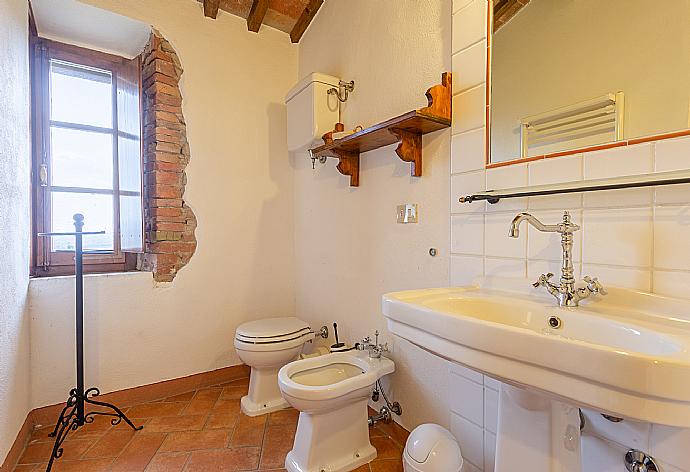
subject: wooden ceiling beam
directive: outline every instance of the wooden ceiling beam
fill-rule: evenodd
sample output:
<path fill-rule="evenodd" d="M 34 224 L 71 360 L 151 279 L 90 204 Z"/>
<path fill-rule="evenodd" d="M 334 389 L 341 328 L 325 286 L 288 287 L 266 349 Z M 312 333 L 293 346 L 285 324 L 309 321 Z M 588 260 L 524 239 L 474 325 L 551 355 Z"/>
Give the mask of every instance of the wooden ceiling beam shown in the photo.
<path fill-rule="evenodd" d="M 216 20 L 220 5 L 220 0 L 203 0 L 203 5 L 204 13 L 205 17 L 209 17 Z"/>
<path fill-rule="evenodd" d="M 248 30 L 254 32 L 258 32 L 268 9 L 269 4 L 269 0 L 254 0 L 248 17 L 247 18 L 247 24 Z"/>
<path fill-rule="evenodd" d="M 295 24 L 290 34 L 292 43 L 298 43 L 312 20 L 324 2 L 324 0 L 310 0 L 308 5 L 307 5 Z"/>

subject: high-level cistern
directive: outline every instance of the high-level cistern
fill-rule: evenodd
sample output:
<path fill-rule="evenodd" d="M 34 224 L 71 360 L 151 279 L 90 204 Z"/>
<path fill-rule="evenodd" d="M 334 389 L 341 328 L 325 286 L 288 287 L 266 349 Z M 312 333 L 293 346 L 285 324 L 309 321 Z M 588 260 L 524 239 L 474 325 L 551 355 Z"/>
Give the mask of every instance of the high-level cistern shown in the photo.
<path fill-rule="evenodd" d="M 569 212 L 565 211 L 562 222 L 554 225 L 546 225 L 529 213 L 520 213 L 512 220 L 509 232 L 510 237 L 515 238 L 519 237 L 519 227 L 522 221 L 526 221 L 541 232 L 553 232 L 561 234 L 562 256 L 562 262 L 560 284 L 553 284 L 549 279 L 553 277 L 553 273 L 542 274 L 532 286 L 536 287 L 543 286 L 557 299 L 559 306 L 578 306 L 580 301 L 594 294 L 606 295 L 606 291 L 596 278 L 584 277 L 585 287 L 575 288 L 574 268 L 572 259 L 573 233 L 581 228 L 572 222 Z"/>

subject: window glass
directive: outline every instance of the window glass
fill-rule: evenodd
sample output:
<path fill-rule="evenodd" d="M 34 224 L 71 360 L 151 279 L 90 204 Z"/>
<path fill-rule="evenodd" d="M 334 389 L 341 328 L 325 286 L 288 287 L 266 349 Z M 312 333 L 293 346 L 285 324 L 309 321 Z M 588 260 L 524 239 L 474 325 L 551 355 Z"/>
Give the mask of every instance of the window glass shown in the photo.
<path fill-rule="evenodd" d="M 107 231 L 102 235 L 90 235 L 84 236 L 84 250 L 97 251 L 112 251 L 114 246 L 113 221 L 114 223 L 113 195 L 88 193 L 52 192 L 52 231 L 57 232 L 74 232 L 73 215 L 79 213 L 84 214 L 84 226 L 83 231 Z M 68 237 L 54 237 L 52 243 L 53 251 L 74 251 L 74 237 Z"/>
<path fill-rule="evenodd" d="M 99 133 L 55 127 L 51 127 L 51 136 L 52 154 L 51 185 L 65 187 L 76 187 L 96 189 L 113 189 L 113 139 L 112 134 Z"/>
<path fill-rule="evenodd" d="M 67 63 L 62 61 L 50 60 L 50 91 L 51 101 L 50 120 L 108 128 L 113 128 L 113 96 L 112 89 L 113 85 L 112 74 L 108 72 Z"/>

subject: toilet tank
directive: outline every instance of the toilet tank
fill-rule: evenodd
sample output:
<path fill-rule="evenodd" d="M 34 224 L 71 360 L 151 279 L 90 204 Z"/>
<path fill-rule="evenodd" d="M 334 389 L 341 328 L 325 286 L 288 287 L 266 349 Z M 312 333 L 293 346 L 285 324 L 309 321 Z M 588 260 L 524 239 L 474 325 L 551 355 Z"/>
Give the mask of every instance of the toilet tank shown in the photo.
<path fill-rule="evenodd" d="M 320 73 L 312 73 L 297 83 L 286 96 L 287 114 L 287 130 L 288 148 L 289 152 L 306 150 L 316 143 L 323 144 L 321 140 L 322 135 L 332 130 L 339 119 L 338 107 L 339 103 L 335 95 L 328 95 L 327 90 L 334 87 L 338 88 L 339 78 Z"/>

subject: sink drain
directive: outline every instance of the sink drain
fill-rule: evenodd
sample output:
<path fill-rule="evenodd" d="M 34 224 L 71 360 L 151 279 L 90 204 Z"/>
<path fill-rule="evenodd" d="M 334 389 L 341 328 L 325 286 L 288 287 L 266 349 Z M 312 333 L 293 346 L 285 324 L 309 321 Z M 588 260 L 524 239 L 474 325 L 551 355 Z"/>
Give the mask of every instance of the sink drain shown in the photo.
<path fill-rule="evenodd" d="M 556 329 L 560 328 L 562 325 L 562 321 L 559 317 L 555 316 L 550 316 L 548 319 L 548 323 L 551 328 Z"/>

